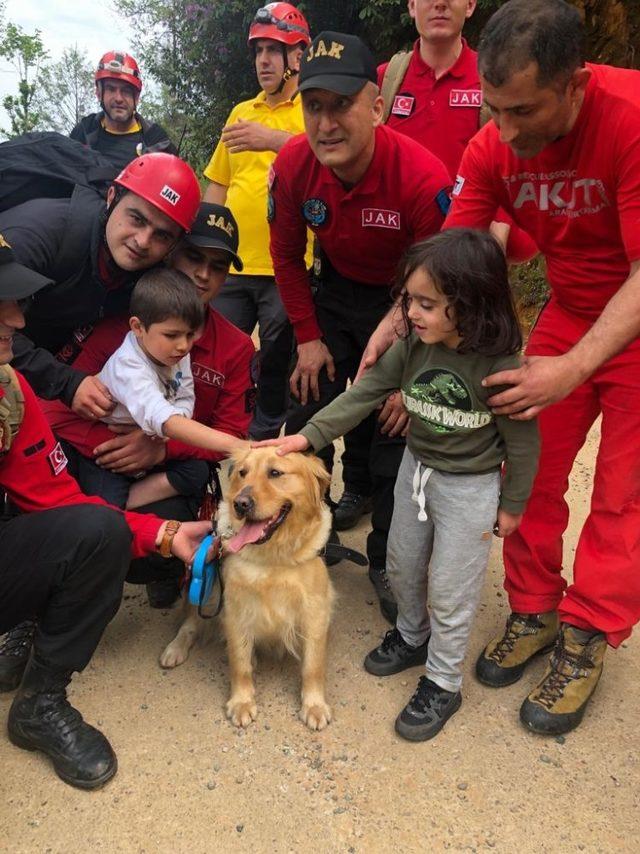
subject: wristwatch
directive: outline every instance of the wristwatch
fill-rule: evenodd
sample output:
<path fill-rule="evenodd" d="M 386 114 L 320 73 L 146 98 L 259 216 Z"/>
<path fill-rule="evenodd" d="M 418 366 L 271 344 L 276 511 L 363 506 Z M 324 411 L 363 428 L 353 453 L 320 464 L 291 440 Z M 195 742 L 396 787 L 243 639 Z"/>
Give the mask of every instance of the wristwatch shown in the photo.
<path fill-rule="evenodd" d="M 159 548 L 160 555 L 165 558 L 169 558 L 173 555 L 171 549 L 174 537 L 180 528 L 182 523 L 179 521 L 173 520 L 169 520 L 166 525 Z"/>

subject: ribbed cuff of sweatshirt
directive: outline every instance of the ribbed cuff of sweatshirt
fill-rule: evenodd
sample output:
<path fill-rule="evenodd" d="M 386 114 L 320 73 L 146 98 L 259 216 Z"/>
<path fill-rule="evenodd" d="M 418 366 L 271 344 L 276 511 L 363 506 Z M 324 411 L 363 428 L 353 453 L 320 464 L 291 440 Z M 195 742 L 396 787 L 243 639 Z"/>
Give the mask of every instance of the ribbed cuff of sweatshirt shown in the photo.
<path fill-rule="evenodd" d="M 313 450 L 316 452 L 331 443 L 332 440 L 327 440 L 320 431 L 312 423 L 308 423 L 303 429 L 299 431 L 309 442 Z"/>
<path fill-rule="evenodd" d="M 512 514 L 517 515 L 524 513 L 527 502 L 526 500 L 517 500 L 511 499 L 501 494 L 499 502 L 499 509 L 500 509 Z"/>

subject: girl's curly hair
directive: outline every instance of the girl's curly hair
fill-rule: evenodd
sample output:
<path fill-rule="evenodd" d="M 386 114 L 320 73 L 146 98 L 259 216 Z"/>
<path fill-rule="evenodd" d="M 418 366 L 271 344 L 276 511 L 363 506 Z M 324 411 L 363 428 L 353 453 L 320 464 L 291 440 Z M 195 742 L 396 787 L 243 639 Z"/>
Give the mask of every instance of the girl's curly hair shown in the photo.
<path fill-rule="evenodd" d="M 399 298 L 407 336 L 411 329 L 404 298 L 406 282 L 413 273 L 421 269 L 429 276 L 448 302 L 447 312 L 452 311 L 461 340 L 457 348 L 460 353 L 476 352 L 490 357 L 518 353 L 522 346 L 522 335 L 513 300 L 505 255 L 499 243 L 488 233 L 468 228 L 451 228 L 410 246 L 402 260 L 392 293 L 395 299 Z"/>

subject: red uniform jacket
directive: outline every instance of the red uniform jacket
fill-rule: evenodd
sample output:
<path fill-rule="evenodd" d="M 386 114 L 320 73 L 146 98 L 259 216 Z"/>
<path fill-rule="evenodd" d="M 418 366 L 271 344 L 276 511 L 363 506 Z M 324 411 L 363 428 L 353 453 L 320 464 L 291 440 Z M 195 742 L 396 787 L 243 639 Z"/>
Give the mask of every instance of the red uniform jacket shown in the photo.
<path fill-rule="evenodd" d="M 209 309 L 203 335 L 195 343 L 190 355 L 195 391 L 194 419 L 208 426 L 242 438 L 246 436 L 252 415 L 254 395 L 254 381 L 252 377 L 252 363 L 255 352 L 251 339 L 214 310 Z M 59 401 L 40 401 L 52 428 L 58 436 L 71 443 L 83 455 L 92 458 L 94 449 L 102 443 L 114 438 L 114 434 L 101 422 L 91 422 L 80 417 Z M 128 315 L 109 319 L 99 324 L 82 344 L 82 348 L 73 363 L 73 367 L 93 375 L 99 372 L 107 360 L 120 345 L 129 328 Z M 221 459 L 223 455 L 190 446 L 171 439 L 167 444 L 167 458 L 196 458 L 214 461 Z"/>
<path fill-rule="evenodd" d="M 278 289 L 299 343 L 321 338 L 305 263 L 307 228 L 311 229 L 330 262 L 340 275 L 364 284 L 389 288 L 404 251 L 413 243 L 440 231 L 448 206 L 451 180 L 443 163 L 420 144 L 386 127 L 377 127 L 374 156 L 365 174 L 354 187 L 347 190 L 333 172 L 318 161 L 303 134 L 295 137 L 282 148 L 273 165 L 270 180 L 269 216 L 271 241 L 270 245 Z"/>
<path fill-rule="evenodd" d="M 101 498 L 84 496 L 76 482 L 66 470 L 67 460 L 59 444 L 54 437 L 31 388 L 21 375 L 17 374 L 25 399 L 24 419 L 8 453 L 0 456 L 0 486 L 20 509 L 26 512 L 36 512 L 70 505 L 89 504 L 108 506 Z M 155 516 L 125 511 L 124 515 L 133 535 L 132 557 L 139 557 L 155 552 L 155 541 L 162 521 Z M 114 512 L 121 512 L 114 507 Z"/>
<path fill-rule="evenodd" d="M 478 130 L 482 97 L 476 52 L 469 48 L 464 39 L 461 54 L 452 67 L 436 80 L 433 70 L 425 63 L 420 54 L 420 39 L 414 45 L 411 61 L 393 103 L 387 125 L 422 144 L 443 161 L 452 176 L 456 176 L 465 147 Z M 506 253 L 512 262 L 526 261 L 536 255 L 538 250 L 530 236 L 513 225 L 513 221 L 503 209 L 496 212 L 496 220 L 512 225 Z M 378 82 L 381 87 L 388 63 L 378 66 Z"/>

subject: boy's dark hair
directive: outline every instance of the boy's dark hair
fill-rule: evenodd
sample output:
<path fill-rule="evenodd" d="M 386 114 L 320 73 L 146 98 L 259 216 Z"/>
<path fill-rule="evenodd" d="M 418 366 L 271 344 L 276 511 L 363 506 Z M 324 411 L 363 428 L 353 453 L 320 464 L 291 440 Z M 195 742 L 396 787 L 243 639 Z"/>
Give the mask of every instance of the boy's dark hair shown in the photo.
<path fill-rule="evenodd" d="M 525 68 L 533 61 L 538 65 L 537 84 L 541 87 L 556 83 L 564 88 L 573 72 L 584 64 L 584 51 L 585 31 L 578 9 L 563 0 L 509 0 L 489 19 L 482 32 L 478 48 L 478 64 L 480 73 L 492 86 L 499 87 L 506 83 L 514 73 Z"/>
<path fill-rule="evenodd" d="M 160 323 L 172 318 L 178 318 L 186 323 L 191 331 L 201 328 L 205 319 L 205 307 L 193 282 L 184 273 L 168 268 L 158 268 L 146 272 L 138 281 L 132 293 L 130 304 L 130 315 L 138 317 L 145 328 L 155 323 Z"/>
<path fill-rule="evenodd" d="M 461 353 L 477 352 L 484 355 L 495 356 L 518 353 L 522 346 L 522 335 L 513 300 L 505 255 L 499 243 L 488 233 L 466 228 L 452 228 L 411 246 L 404 256 L 393 292 L 394 297 L 402 296 L 408 279 L 417 269 L 426 272 L 436 287 L 445 297 L 455 315 L 457 331 L 462 339 L 456 350 Z M 408 335 L 411 329 L 405 302 L 402 300 L 402 313 Z"/>

